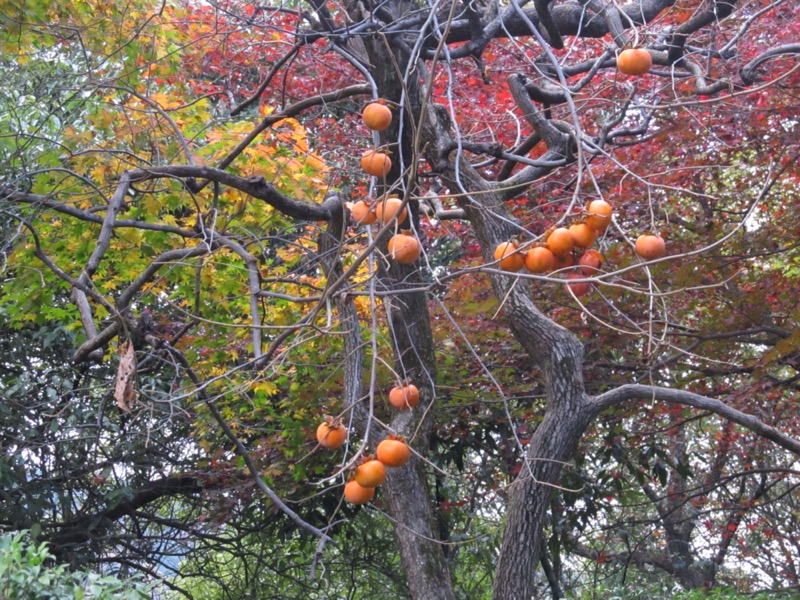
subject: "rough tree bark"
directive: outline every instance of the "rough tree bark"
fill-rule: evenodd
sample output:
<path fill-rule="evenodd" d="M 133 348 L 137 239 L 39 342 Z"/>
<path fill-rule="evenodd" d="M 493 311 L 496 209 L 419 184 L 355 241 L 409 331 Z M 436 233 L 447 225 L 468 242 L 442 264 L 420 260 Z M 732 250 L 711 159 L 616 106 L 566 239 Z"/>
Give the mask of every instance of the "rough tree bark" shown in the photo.
<path fill-rule="evenodd" d="M 433 529 L 435 521 L 422 466 L 415 457 L 402 468 L 391 469 L 382 488 L 395 528 L 395 534 L 412 597 L 436 600 L 452 600 L 454 596 L 450 571 Z M 416 381 L 422 396 L 416 411 L 401 412 L 392 421 L 391 426 L 397 432 L 407 437 L 414 448 L 423 452 L 428 445 L 430 426 L 428 407 L 433 400 L 433 382 L 435 378 L 435 366 L 429 316 L 424 295 L 418 293 L 402 294 L 404 286 L 419 283 L 419 271 L 410 266 L 394 265 L 388 270 L 381 268 L 380 283 L 384 291 L 398 291 L 398 297 L 387 296 L 384 302 L 393 329 L 397 355 L 397 369 L 400 376 Z M 368 425 L 369 413 L 366 403 L 370 395 L 364 393 L 362 381 L 366 356 L 361 330 L 353 299 L 345 294 L 335 294 L 335 301 L 343 331 L 346 360 L 345 385 L 345 408 L 353 413 L 353 423 L 362 436 L 369 430 L 369 439 L 373 448 L 384 434 L 377 431 L 374 424 Z M 319 238 L 319 253 L 329 281 L 337 281 L 343 272 L 336 252 L 341 241 L 344 223 L 342 211 L 334 211 L 327 230 Z"/>
<path fill-rule="evenodd" d="M 503 313 L 511 331 L 544 374 L 547 399 L 545 413 L 530 441 L 523 468 L 508 491 L 507 517 L 495 580 L 494 597 L 498 600 L 523 600 L 531 597 L 542 544 L 542 527 L 554 487 L 558 483 L 564 466 L 569 463 L 584 432 L 597 412 L 584 392 L 582 371 L 584 347 L 572 333 L 545 317 L 531 300 L 529 284 L 511 276 L 498 273 L 490 277 L 495 294 L 503 303 Z M 487 264 L 493 261 L 493 250 L 500 242 L 511 238 L 516 232 L 512 225 L 514 219 L 504 208 L 502 194 L 481 178 L 463 157 L 456 156 L 441 174 L 451 189 L 471 192 L 459 202 L 478 237 Z M 423 138 L 428 160 L 434 164 L 442 164 L 440 159 L 451 145 L 446 118 L 441 111 L 431 110 L 423 119 Z M 563 156 L 567 148 L 550 148 L 554 156 Z"/>
<path fill-rule="evenodd" d="M 392 334 L 395 356 L 395 369 L 400 379 L 412 381 L 420 390 L 420 402 L 414 410 L 397 414 L 392 420 L 391 428 L 408 439 L 409 443 L 424 456 L 429 446 L 431 427 L 430 408 L 435 399 L 436 368 L 433 340 L 426 294 L 410 289 L 424 286 L 417 265 L 408 266 L 378 258 L 377 285 L 380 292 L 389 294 L 382 296 Z M 436 521 L 428 489 L 427 478 L 420 460 L 412 456 L 412 460 L 403 467 L 391 470 L 382 489 L 392 519 L 401 560 L 413 599 L 450 600 L 455 598 L 450 570 L 435 528 Z M 366 59 L 364 66 L 371 76 L 378 96 L 389 100 L 406 109 L 420 106 L 415 75 L 407 76 L 410 56 L 409 49 L 414 44 L 414 36 L 397 39 L 403 43 L 392 43 L 384 36 L 365 37 L 355 53 Z M 380 192 L 407 196 L 414 191 L 415 181 L 413 166 L 417 157 L 414 147 L 415 118 L 419 110 L 399 111 L 407 118 L 394 121 L 389 129 L 381 135 L 383 140 L 402 140 L 398 146 L 392 146 L 393 167 L 385 181 L 378 185 Z M 402 0 L 381 5 L 381 18 L 398 21 L 415 9 L 411 3 Z M 355 22 L 370 17 L 363 4 L 351 3 L 348 10 Z M 379 249 L 384 253 L 390 232 L 383 231 Z M 418 225 L 418 215 L 414 206 L 408 218 Z"/>

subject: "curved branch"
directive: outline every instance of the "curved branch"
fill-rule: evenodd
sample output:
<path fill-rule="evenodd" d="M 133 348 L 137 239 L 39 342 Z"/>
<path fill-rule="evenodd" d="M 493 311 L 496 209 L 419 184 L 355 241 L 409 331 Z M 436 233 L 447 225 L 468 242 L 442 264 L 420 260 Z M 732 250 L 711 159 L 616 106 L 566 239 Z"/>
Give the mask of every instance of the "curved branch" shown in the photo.
<path fill-rule="evenodd" d="M 205 244 L 201 244 L 190 248 L 180 248 L 166 251 L 154 259 L 130 284 L 118 297 L 116 301 L 119 312 L 124 312 L 136 294 L 147 282 L 151 280 L 160 269 L 165 265 L 178 261 L 182 261 L 192 257 L 201 256 L 209 252 L 210 248 Z"/>
<path fill-rule="evenodd" d="M 184 153 L 188 162 L 193 164 L 194 161 L 187 141 L 177 123 L 172 119 L 164 108 L 156 101 L 143 94 L 141 94 L 135 90 L 127 86 L 109 85 L 104 85 L 100 87 L 106 87 L 110 89 L 115 89 L 132 95 L 153 108 L 170 126 L 174 133 L 176 138 Z"/>
<path fill-rule="evenodd" d="M 84 342 L 73 354 L 70 361 L 77 364 L 88 358 L 96 350 L 104 346 L 112 340 L 119 332 L 122 328 L 121 320 L 115 320 L 98 334 Z"/>
<path fill-rule="evenodd" d="M 287 505 L 280 498 L 265 482 L 249 453 L 241 441 L 232 430 L 212 400 L 206 393 L 203 383 L 194 371 L 182 352 L 163 341 L 160 346 L 167 350 L 173 357 L 185 370 L 188 376 L 197 387 L 197 393 L 210 411 L 214 419 L 223 431 L 226 437 L 233 443 L 251 475 L 252 479 L 257 486 L 295 525 L 317 537 L 336 544 L 326 533 L 305 521 Z"/>
<path fill-rule="evenodd" d="M 599 412 L 627 400 L 656 400 L 687 405 L 714 413 L 742 426 L 788 450 L 800 456 L 800 441 L 793 438 L 766 424 L 756 417 L 738 410 L 718 400 L 690 392 L 664 387 L 633 384 L 627 384 L 595 397 L 591 402 L 594 409 Z"/>
<path fill-rule="evenodd" d="M 102 227 L 94 249 L 79 279 L 83 284 L 88 285 L 90 280 L 97 270 L 102 259 L 111 241 L 116 215 L 121 208 L 124 199 L 130 184 L 128 173 L 123 173 L 116 190 L 108 205 Z"/>
<path fill-rule="evenodd" d="M 243 259 L 247 271 L 250 296 L 250 314 L 252 323 L 251 334 L 251 338 L 253 346 L 253 355 L 256 360 L 262 356 L 261 319 L 259 300 L 261 290 L 257 258 L 250 253 L 241 245 L 223 236 L 215 236 L 218 243 L 222 246 L 227 247 Z"/>
<path fill-rule="evenodd" d="M 425 212 L 430 217 L 440 220 L 462 220 L 466 219 L 466 213 L 463 209 L 459 208 L 446 209 L 438 195 L 434 195 L 426 196 L 420 199 L 420 210 Z"/>
<path fill-rule="evenodd" d="M 368 84 L 359 84 L 336 90 L 325 94 L 304 98 L 281 111 L 268 116 L 229 153 L 217 165 L 218 169 L 223 169 L 230 165 L 261 133 L 276 123 L 286 118 L 293 117 L 305 110 L 312 107 L 341 100 L 355 95 L 370 94 L 372 90 Z M 210 182 L 207 181 L 198 185 L 198 191 Z"/>
<path fill-rule="evenodd" d="M 511 199 L 522 191 L 527 186 L 533 182 L 545 176 L 557 168 L 557 166 L 528 166 L 523 169 L 511 177 L 494 185 L 494 189 L 501 194 L 503 201 Z M 548 150 L 539 160 L 539 162 L 554 165 L 562 166 L 567 164 L 567 160 L 559 151 Z"/>
<path fill-rule="evenodd" d="M 674 33 L 668 41 L 668 63 L 671 64 L 679 61 L 683 56 L 683 50 L 689 35 L 710 24 L 728 17 L 732 12 L 737 0 L 715 0 L 704 10 L 694 14 L 689 20 L 677 27 Z"/>
<path fill-rule="evenodd" d="M 765 62 L 777 56 L 793 54 L 800 54 L 800 44 L 788 44 L 768 50 L 757 57 L 741 69 L 740 75 L 744 83 L 748 85 L 755 83 L 757 80 L 756 69 Z"/>
<path fill-rule="evenodd" d="M 352 411 L 350 417 L 358 430 L 363 432 L 367 426 L 368 414 L 361 402 L 363 389 L 362 382 L 366 352 L 362 340 L 362 336 L 355 305 L 354 297 L 345 293 L 336 293 L 333 298 L 337 309 L 343 335 L 345 371 L 343 399 L 344 411 Z M 338 211 L 328 224 L 327 230 L 320 233 L 318 240 L 320 263 L 329 282 L 340 281 L 344 274 L 341 262 L 341 254 L 346 225 L 342 211 Z"/>
<path fill-rule="evenodd" d="M 573 540 L 571 548 L 573 552 L 579 556 L 594 561 L 602 560 L 607 563 L 618 563 L 622 565 L 634 565 L 640 567 L 652 566 L 671 575 L 675 575 L 677 571 L 674 562 L 672 558 L 663 553 L 657 553 L 639 549 L 627 551 L 614 552 L 595 549 Z"/>
<path fill-rule="evenodd" d="M 532 100 L 542 104 L 557 105 L 562 104 L 567 102 L 567 93 L 562 89 L 554 86 L 546 81 L 540 85 L 528 80 L 524 85 L 525 89 Z"/>
<path fill-rule="evenodd" d="M 86 211 L 56 201 L 47 196 L 35 194 L 5 190 L 0 188 L 0 200 L 17 203 L 38 205 L 49 208 L 58 212 L 81 220 L 100 224 L 104 223 L 104 218 Z M 169 225 L 133 220 L 118 219 L 113 222 L 114 228 L 133 228 L 177 234 L 183 237 L 192 238 L 200 235 L 196 232 Z"/>
<path fill-rule="evenodd" d="M 214 167 L 187 165 L 171 165 L 144 169 L 137 169 L 129 172 L 131 183 L 135 182 L 161 178 L 199 178 L 211 182 L 215 182 L 243 192 L 253 197 L 264 201 L 277 210 L 289 217 L 297 219 L 315 221 L 326 221 L 330 219 L 332 205 L 328 201 L 320 204 L 302 200 L 296 200 L 285 195 L 280 192 L 262 176 L 242 177 Z"/>
<path fill-rule="evenodd" d="M 609 28 L 612 38 L 617 46 L 621 48 L 630 45 L 630 40 L 625 32 L 625 28 L 623 24 L 620 12 L 614 4 L 610 2 L 605 2 L 602 0 L 589 0 L 588 5 L 596 12 L 604 17 Z"/>
<path fill-rule="evenodd" d="M 103 306 L 112 314 L 116 314 L 115 307 L 109 303 L 107 299 L 100 294 L 92 287 L 91 282 L 84 282 L 71 276 L 55 264 L 44 252 L 42 248 L 38 233 L 30 223 L 17 215 L 11 214 L 9 216 L 21 222 L 26 229 L 28 229 L 34 241 L 34 255 L 57 276 L 69 284 L 73 288 L 80 290 Z"/>
<path fill-rule="evenodd" d="M 549 6 L 554 0 L 534 0 L 534 6 L 542 27 L 541 32 L 550 45 L 557 49 L 563 49 L 564 45 L 558 26 L 550 12 Z"/>
<path fill-rule="evenodd" d="M 296 44 L 282 57 L 276 62 L 259 87 L 252 95 L 230 110 L 230 116 L 236 116 L 250 106 L 258 101 L 277 73 L 282 67 L 296 55 L 305 43 L 305 40 L 301 40 Z"/>
<path fill-rule="evenodd" d="M 473 55 L 481 50 L 493 39 L 532 35 L 527 22 L 532 22 L 539 28 L 540 18 L 534 7 L 522 11 L 523 15 L 518 14 L 513 6 L 509 6 L 498 16 L 484 27 L 484 35 L 478 38 L 473 35 L 469 22 L 466 18 L 453 21 L 447 31 L 446 43 L 469 42 L 458 48 L 450 50 L 450 58 L 455 59 Z M 612 26 L 604 16 L 589 10 L 577 3 L 567 3 L 552 7 L 549 10 L 560 36 L 580 36 L 584 38 L 601 38 L 612 32 Z M 647 23 L 654 19 L 664 10 L 674 4 L 676 0 L 635 0 L 617 8 L 620 13 L 620 21 L 626 28 Z M 614 36 L 618 37 L 619 31 Z"/>
<path fill-rule="evenodd" d="M 509 76 L 508 81 L 510 92 L 526 120 L 545 143 L 549 149 L 557 151 L 566 148 L 568 136 L 559 130 L 552 121 L 548 121 L 543 114 L 534 105 L 526 88 L 527 80 L 523 74 L 519 73 Z"/>
<path fill-rule="evenodd" d="M 67 545 L 72 545 L 85 542 L 97 534 L 96 527 L 97 522 L 113 522 L 127 515 L 131 515 L 141 508 L 164 497 L 199 494 L 204 490 L 206 484 L 199 474 L 169 476 L 148 482 L 143 487 L 131 492 L 130 496 L 123 501 L 109 506 L 100 511 L 60 525 L 58 531 L 47 539 L 57 548 Z"/>

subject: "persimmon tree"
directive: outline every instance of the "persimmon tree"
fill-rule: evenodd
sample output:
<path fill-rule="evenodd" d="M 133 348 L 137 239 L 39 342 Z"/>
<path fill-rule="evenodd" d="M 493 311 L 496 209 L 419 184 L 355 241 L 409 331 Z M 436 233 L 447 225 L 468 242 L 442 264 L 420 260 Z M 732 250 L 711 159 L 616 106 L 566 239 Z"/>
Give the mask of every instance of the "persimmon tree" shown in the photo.
<path fill-rule="evenodd" d="M 325 564 L 348 556 L 348 520 L 391 526 L 405 579 L 392 589 L 416 599 L 468 597 L 531 599 L 543 583 L 558 598 L 569 588 L 658 574 L 688 589 L 726 584 L 756 589 L 797 585 L 799 552 L 793 520 L 800 450 L 797 396 L 798 53 L 796 5 L 790 1 L 458 3 L 308 2 L 281 6 L 241 2 L 0 3 L 8 85 L 0 99 L 2 280 L 1 313 L 8 423 L 3 430 L 4 529 L 28 528 L 44 536 L 62 561 L 113 563 L 145 572 L 188 596 L 212 597 L 206 585 L 252 593 L 279 569 L 265 555 L 296 547 L 312 583 Z M 365 510 L 340 502 L 349 473 L 390 433 L 408 441 L 412 460 L 392 469 Z M 595 254 L 587 265 L 569 232 L 553 269 L 510 270 L 498 245 L 511 242 L 524 254 L 545 243 L 551 231 L 586 222 Z M 338 417 L 349 432 L 342 450 L 323 451 L 314 434 L 325 415 Z M 361 122 L 361 109 L 375 101 L 391 109 L 392 121 L 374 132 Z M 630 47 L 651 60 L 650 68 L 620 66 L 616 57 Z M 665 257 L 636 248 L 642 233 L 664 239 Z M 368 176 L 361 158 L 377 150 L 388 156 Z M 401 258 L 400 247 L 417 240 L 422 254 Z M 352 210 L 381 212 L 370 225 Z M 401 391 L 413 385 L 420 394 L 415 404 Z M 389 216 L 387 196 L 401 200 Z M 361 593 L 378 594 L 371 579 Z M 361 531 L 364 549 L 376 541 Z"/>

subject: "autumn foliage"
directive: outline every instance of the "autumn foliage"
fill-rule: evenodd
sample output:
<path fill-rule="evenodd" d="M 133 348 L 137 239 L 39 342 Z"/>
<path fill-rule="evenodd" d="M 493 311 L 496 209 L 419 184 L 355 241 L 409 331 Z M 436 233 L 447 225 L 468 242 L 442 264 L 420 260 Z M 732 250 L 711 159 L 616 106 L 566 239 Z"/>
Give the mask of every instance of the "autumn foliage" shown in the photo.
<path fill-rule="evenodd" d="M 375 7 L 353 1 L 270 5 L 247 2 L 1 2 L 4 85 L 0 95 L 0 389 L 2 397 L 0 531 L 30 528 L 66 564 L 119 565 L 193 598 L 272 593 L 288 597 L 526 598 L 547 587 L 552 596 L 622 595 L 632 586 L 644 590 L 734 588 L 746 591 L 796 589 L 800 549 L 797 494 L 800 258 L 798 254 L 800 13 L 787 2 L 636 2 L 613 5 L 449 3 L 432 7 L 404 0 Z"/>

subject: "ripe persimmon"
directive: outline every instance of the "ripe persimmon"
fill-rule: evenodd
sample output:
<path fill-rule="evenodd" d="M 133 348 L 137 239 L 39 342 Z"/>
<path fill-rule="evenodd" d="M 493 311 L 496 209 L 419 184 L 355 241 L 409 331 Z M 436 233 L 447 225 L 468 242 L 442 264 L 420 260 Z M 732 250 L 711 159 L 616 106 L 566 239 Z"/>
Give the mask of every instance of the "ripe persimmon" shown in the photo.
<path fill-rule="evenodd" d="M 574 280 L 586 278 L 583 274 L 574 273 L 567 275 L 565 286 L 570 291 L 577 297 L 584 296 L 590 292 L 592 288 L 592 284 L 589 282 L 574 281 Z"/>
<path fill-rule="evenodd" d="M 367 202 L 361 200 L 354 203 L 346 203 L 347 208 L 350 210 L 350 217 L 353 222 L 360 225 L 368 225 L 376 222 L 377 218 L 375 212 Z"/>
<path fill-rule="evenodd" d="M 316 431 L 316 437 L 320 445 L 329 449 L 335 449 L 340 447 L 345 443 L 347 435 L 347 429 L 344 427 L 339 419 L 328 417 L 318 427 Z"/>
<path fill-rule="evenodd" d="M 574 240 L 572 235 L 568 229 L 564 227 L 560 227 L 551 231 L 546 239 L 546 243 L 548 247 L 554 255 L 563 257 L 572 251 L 574 244 Z"/>
<path fill-rule="evenodd" d="M 415 262 L 420 258 L 422 249 L 420 243 L 414 236 L 400 233 L 393 236 L 388 243 L 388 251 L 390 256 L 399 263 L 404 264 L 411 264 Z"/>
<path fill-rule="evenodd" d="M 603 256 L 599 251 L 591 249 L 585 251 L 581 256 L 578 261 L 581 271 L 585 275 L 593 275 L 598 273 L 603 262 Z"/>
<path fill-rule="evenodd" d="M 646 260 L 652 260 L 663 257 L 666 253 L 665 241 L 660 236 L 653 234 L 643 234 L 636 239 L 635 246 L 637 254 Z"/>
<path fill-rule="evenodd" d="M 611 222 L 611 217 L 613 210 L 610 204 L 606 200 L 599 199 L 591 201 L 586 205 L 585 210 L 587 214 L 585 221 L 588 226 L 599 232 L 605 231 Z"/>
<path fill-rule="evenodd" d="M 378 460 L 374 459 L 367 459 L 360 465 L 356 469 L 354 477 L 355 481 L 364 488 L 373 488 L 381 484 L 386 479 L 386 472 L 384 464 Z"/>
<path fill-rule="evenodd" d="M 503 270 L 513 272 L 517 272 L 521 270 L 525 263 L 524 255 L 519 251 L 517 244 L 513 242 L 501 242 L 496 248 L 494 252 L 494 260 L 498 261 L 499 267 Z"/>
<path fill-rule="evenodd" d="M 572 235 L 574 242 L 574 246 L 577 248 L 588 248 L 596 241 L 598 233 L 595 229 L 591 228 L 586 222 L 580 221 L 569 226 L 569 230 Z"/>
<path fill-rule="evenodd" d="M 389 401 L 395 408 L 403 410 L 411 408 L 417 404 L 420 398 L 420 394 L 418 388 L 412 384 L 406 384 L 401 386 L 397 386 L 392 389 L 389 394 Z"/>
<path fill-rule="evenodd" d="M 385 197 L 377 201 L 374 209 L 377 221 L 382 224 L 389 222 L 401 210 L 402 200 L 397 197 L 392 196 Z M 407 216 L 407 208 L 403 207 L 397 218 L 397 223 L 400 224 L 404 222 Z"/>
<path fill-rule="evenodd" d="M 544 246 L 533 246 L 527 253 L 525 257 L 525 266 L 528 271 L 532 273 L 546 273 L 550 271 L 555 267 L 556 261 L 556 257 L 548 247 Z"/>
<path fill-rule="evenodd" d="M 375 493 L 375 487 L 365 487 L 359 484 L 355 479 L 351 479 L 345 486 L 344 491 L 345 500 L 353 504 L 365 504 L 373 498 Z"/>
<path fill-rule="evenodd" d="M 378 460 L 386 466 L 391 467 L 399 467 L 407 463 L 410 457 L 410 450 L 408 446 L 404 441 L 391 435 L 379 443 L 376 449 L 376 455 Z"/>
<path fill-rule="evenodd" d="M 369 149 L 363 153 L 360 161 L 362 169 L 370 175 L 378 177 L 383 177 L 387 175 L 391 169 L 392 161 L 388 155 L 375 149 Z"/>
<path fill-rule="evenodd" d="M 363 121 L 368 128 L 375 131 L 383 131 L 391 124 L 392 118 L 392 112 L 387 106 L 379 102 L 372 102 L 365 107 L 362 113 L 362 117 Z"/>
<path fill-rule="evenodd" d="M 643 48 L 626 48 L 620 52 L 617 58 L 617 67 L 620 72 L 627 75 L 642 75 L 648 72 L 652 66 L 652 56 L 649 51 Z"/>

